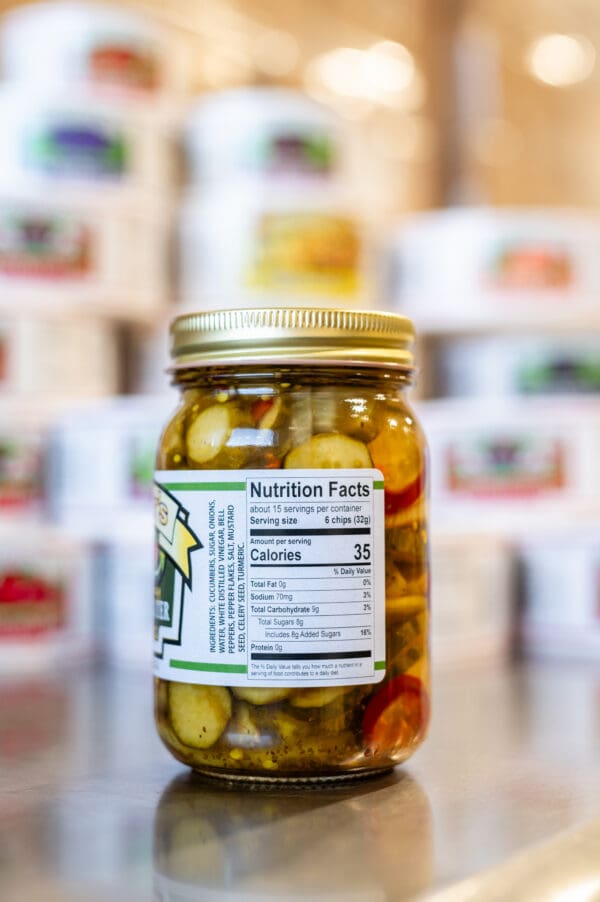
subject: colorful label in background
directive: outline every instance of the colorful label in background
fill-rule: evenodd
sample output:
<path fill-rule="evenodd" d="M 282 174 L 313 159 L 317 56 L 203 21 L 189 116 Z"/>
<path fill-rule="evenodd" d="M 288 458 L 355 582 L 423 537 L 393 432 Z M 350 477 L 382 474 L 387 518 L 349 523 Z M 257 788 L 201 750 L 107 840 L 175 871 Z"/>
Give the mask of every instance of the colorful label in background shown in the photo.
<path fill-rule="evenodd" d="M 117 177 L 125 174 L 128 167 L 128 156 L 126 140 L 123 135 L 97 124 L 89 124 L 73 122 L 67 122 L 43 128 L 29 138 L 25 150 L 26 161 L 29 167 L 55 176 L 76 177 Z"/>
<path fill-rule="evenodd" d="M 573 286 L 575 281 L 575 268 L 568 252 L 560 246 L 538 242 L 510 242 L 505 244 L 492 255 L 485 274 L 485 286 L 500 290 L 519 291 L 553 289 L 564 290 Z"/>
<path fill-rule="evenodd" d="M 41 500 L 41 476 L 42 468 L 40 447 L 38 442 L 34 440 L 29 441 L 15 438 L 0 437 L 0 511 L 17 510 L 25 509 L 35 504 Z"/>
<path fill-rule="evenodd" d="M 547 359 L 521 365 L 516 372 L 516 390 L 521 394 L 584 393 L 600 393 L 600 355 L 570 354 L 566 352 L 549 355 Z"/>
<path fill-rule="evenodd" d="M 108 40 L 95 44 L 89 51 L 87 57 L 88 80 L 94 84 L 113 86 L 137 91 L 154 92 L 160 87 L 160 77 L 158 61 L 150 51 L 141 47 L 137 47 L 126 41 Z"/>
<path fill-rule="evenodd" d="M 31 214 L 15 214 L 0 215 L 0 274 L 12 277 L 59 279 L 83 276 L 91 270 L 91 239 L 90 230 L 85 224 L 65 218 Z"/>
<path fill-rule="evenodd" d="M 65 593 L 61 585 L 28 568 L 12 568 L 0 570 L 0 641 L 7 639 L 34 637 L 58 630 L 63 626 L 65 619 Z"/>
<path fill-rule="evenodd" d="M 530 496 L 558 490 L 566 485 L 565 462 L 565 447 L 560 440 L 553 438 L 541 438 L 534 436 L 515 437 L 507 436 L 451 442 L 447 445 L 445 457 L 446 473 L 446 487 L 451 493 L 474 497 L 514 496 Z"/>
<path fill-rule="evenodd" d="M 252 167 L 273 175 L 329 175 L 336 166 L 336 154 L 334 145 L 327 134 L 311 131 L 306 132 L 289 130 L 265 138 L 257 147 L 252 160 Z"/>
<path fill-rule="evenodd" d="M 243 280 L 248 288 L 271 291 L 285 290 L 307 295 L 352 296 L 361 288 L 359 271 L 361 252 L 360 237 L 353 221 L 342 217 L 305 213 L 267 214 L 259 221 L 254 258 Z"/>

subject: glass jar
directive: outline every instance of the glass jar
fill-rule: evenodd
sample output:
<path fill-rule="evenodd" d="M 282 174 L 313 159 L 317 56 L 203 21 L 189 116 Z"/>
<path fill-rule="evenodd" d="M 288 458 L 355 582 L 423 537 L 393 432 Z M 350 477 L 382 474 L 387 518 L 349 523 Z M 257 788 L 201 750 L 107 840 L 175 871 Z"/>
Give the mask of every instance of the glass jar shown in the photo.
<path fill-rule="evenodd" d="M 316 781 L 359 777 L 387 771 L 407 758 L 424 739 L 429 715 L 428 608 L 428 549 L 426 519 L 425 439 L 405 396 L 412 379 L 414 333 L 410 322 L 394 314 L 332 310 L 262 308 L 192 314 L 176 318 L 171 328 L 175 380 L 182 392 L 181 404 L 161 436 L 156 477 L 155 701 L 159 734 L 176 758 L 207 776 L 256 781 Z"/>

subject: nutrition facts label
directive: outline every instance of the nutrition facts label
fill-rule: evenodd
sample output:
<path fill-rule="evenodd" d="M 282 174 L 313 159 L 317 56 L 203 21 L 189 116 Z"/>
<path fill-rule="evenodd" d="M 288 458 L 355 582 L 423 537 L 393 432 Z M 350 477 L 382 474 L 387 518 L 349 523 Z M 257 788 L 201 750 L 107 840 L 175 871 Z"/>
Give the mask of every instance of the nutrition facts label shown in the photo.
<path fill-rule="evenodd" d="M 311 478 L 301 471 L 285 480 L 263 478 L 250 482 L 248 489 L 249 609 L 248 613 L 249 677 L 274 681 L 317 676 L 321 680 L 351 680 L 370 675 L 385 663 L 377 661 L 378 604 L 375 561 L 379 565 L 375 531 L 379 478 L 335 475 Z"/>
<path fill-rule="evenodd" d="M 155 605 L 156 672 L 167 679 L 235 685 L 323 686 L 378 682 L 385 673 L 385 590 L 383 477 L 378 470 L 289 470 L 274 474 L 268 471 L 222 472 L 199 473 L 157 473 L 157 527 L 159 559 Z M 176 531 L 188 533 L 174 540 Z"/>

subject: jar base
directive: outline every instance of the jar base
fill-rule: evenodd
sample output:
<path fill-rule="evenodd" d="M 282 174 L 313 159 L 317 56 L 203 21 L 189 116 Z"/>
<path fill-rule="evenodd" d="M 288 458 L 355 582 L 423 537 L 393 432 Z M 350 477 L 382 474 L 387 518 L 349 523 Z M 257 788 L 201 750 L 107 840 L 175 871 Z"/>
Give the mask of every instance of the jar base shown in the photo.
<path fill-rule="evenodd" d="M 230 784 L 252 788 L 279 786 L 291 786 L 316 788 L 334 785 L 339 786 L 378 778 L 391 773 L 395 769 L 393 764 L 379 768 L 336 774 L 317 774 L 313 776 L 293 775 L 255 775 L 239 773 L 223 772 L 209 768 L 192 767 L 195 773 L 215 783 Z"/>

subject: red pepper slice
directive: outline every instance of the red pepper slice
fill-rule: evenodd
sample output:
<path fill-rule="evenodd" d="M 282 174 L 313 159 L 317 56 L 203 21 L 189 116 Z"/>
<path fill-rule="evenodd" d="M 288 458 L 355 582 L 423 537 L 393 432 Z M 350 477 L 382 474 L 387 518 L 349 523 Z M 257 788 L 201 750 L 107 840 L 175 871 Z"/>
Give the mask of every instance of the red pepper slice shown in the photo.
<path fill-rule="evenodd" d="M 250 409 L 251 415 L 255 423 L 258 425 L 266 413 L 270 410 L 274 403 L 273 397 L 268 399 L 258 399 L 252 404 Z"/>
<path fill-rule="evenodd" d="M 390 516 L 410 507 L 416 502 L 423 492 L 424 488 L 424 481 L 423 474 L 421 471 L 417 477 L 400 491 L 393 491 L 386 488 L 384 491 L 384 507 L 386 516 Z"/>
<path fill-rule="evenodd" d="M 375 753 L 384 753 L 395 748 L 411 744 L 424 732 L 429 716 L 429 699 L 421 680 L 411 675 L 403 674 L 392 678 L 369 703 L 365 712 L 362 726 L 364 738 L 369 749 Z"/>

